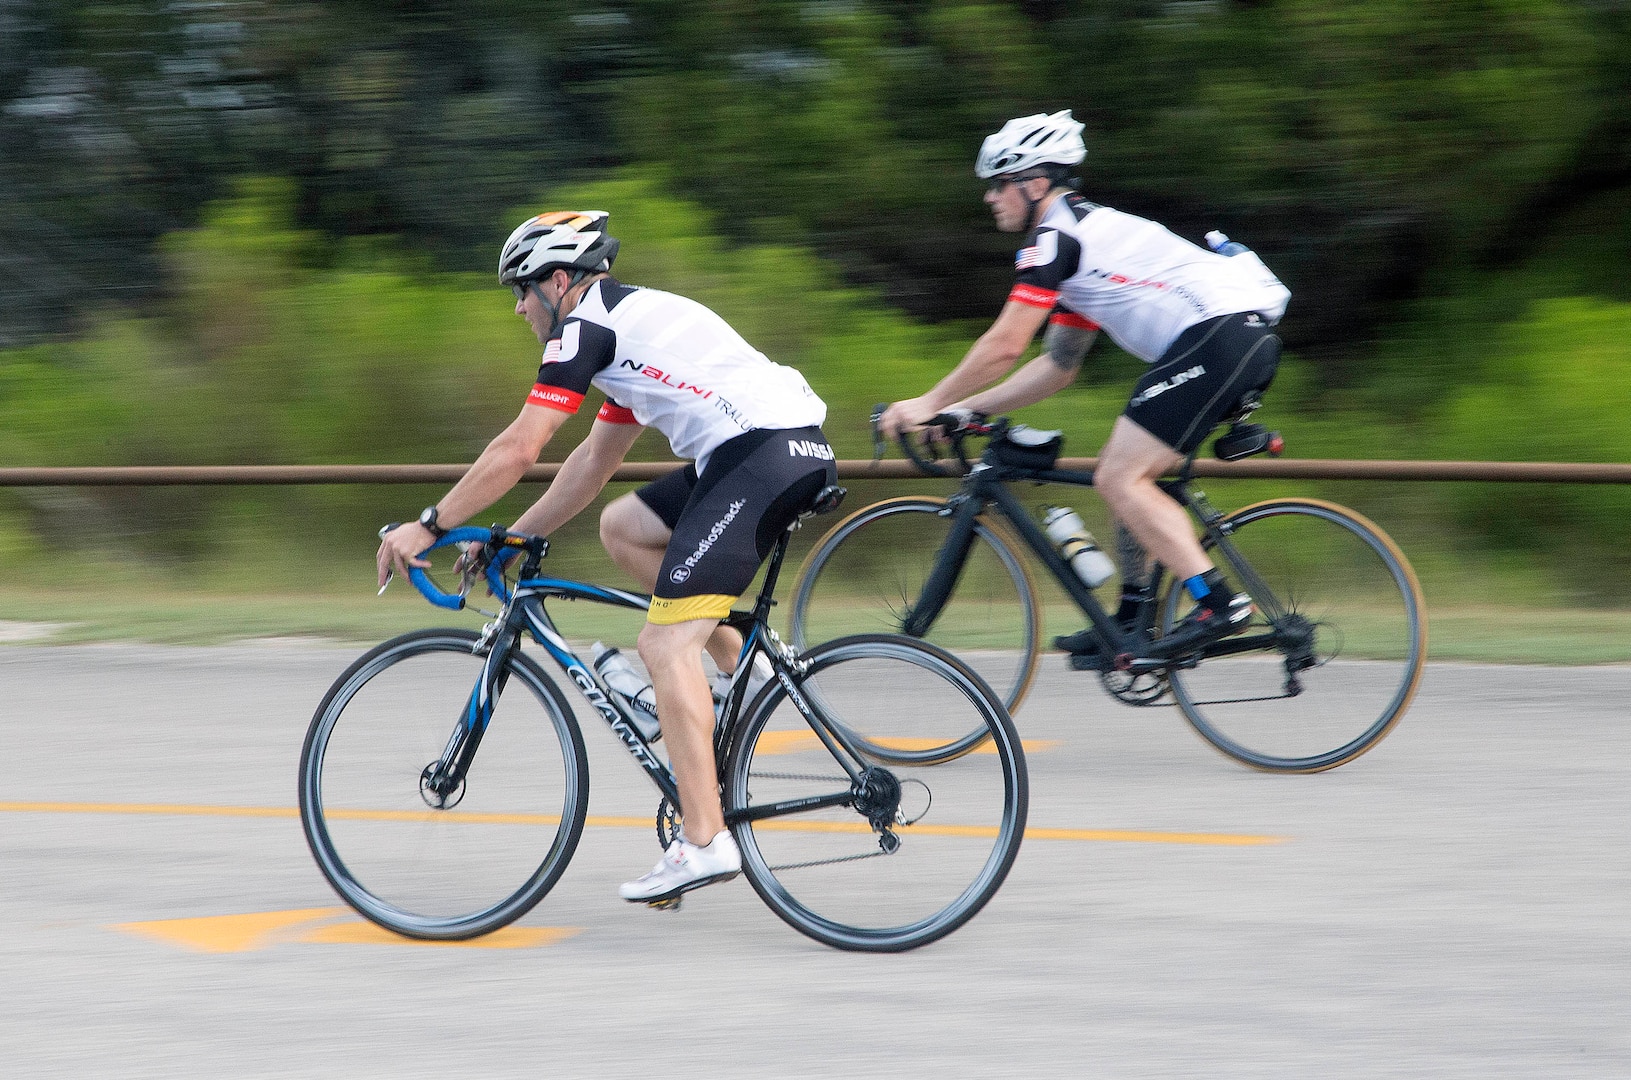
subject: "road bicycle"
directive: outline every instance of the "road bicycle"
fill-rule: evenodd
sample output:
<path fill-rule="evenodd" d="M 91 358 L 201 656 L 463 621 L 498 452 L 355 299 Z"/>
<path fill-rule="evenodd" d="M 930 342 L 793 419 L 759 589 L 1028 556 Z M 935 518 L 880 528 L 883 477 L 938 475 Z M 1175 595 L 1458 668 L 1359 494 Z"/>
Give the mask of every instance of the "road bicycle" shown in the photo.
<path fill-rule="evenodd" d="M 1094 670 L 1111 696 L 1132 706 L 1175 705 L 1200 735 L 1222 752 L 1254 768 L 1306 773 L 1337 767 L 1370 750 L 1398 723 L 1418 686 L 1426 656 L 1427 620 L 1419 582 L 1403 553 L 1379 527 L 1351 509 L 1313 498 L 1276 498 L 1223 514 L 1192 483 L 1195 452 L 1161 488 L 1195 517 L 1204 549 L 1251 596 L 1257 608 L 1246 630 L 1188 655 L 1160 656 L 1160 639 L 1192 605 L 1185 590 L 1156 564 L 1136 589 L 1136 616 L 1125 623 L 1109 613 L 1061 555 L 1013 489 L 1024 483 L 1092 486 L 1093 473 L 1055 468 L 1063 438 L 993 418 L 936 417 L 956 464 L 901 438 L 902 448 L 926 473 L 963 478 L 951 498 L 912 496 L 887 499 L 856 511 L 837 524 L 810 550 L 795 588 L 789 635 L 799 649 L 844 632 L 885 629 L 940 643 L 979 669 L 1015 714 L 1029 691 L 1043 650 L 1042 609 L 1024 550 L 1045 568 L 1085 617 L 1097 652 L 1070 657 L 1073 668 Z M 1219 456 L 1231 459 L 1269 450 L 1279 435 L 1245 422 L 1258 402 L 1246 399 L 1227 420 L 1233 426 L 1217 440 Z M 874 747 L 884 761 L 917 763 L 951 759 L 978 746 L 985 734 L 973 729 L 960 739 L 906 753 Z M 984 451 L 971 461 L 969 445 L 985 439 Z"/>
<path fill-rule="evenodd" d="M 633 706 L 579 659 L 545 610 L 551 600 L 587 601 L 635 610 L 649 609 L 648 595 L 541 575 L 547 540 L 496 528 L 451 530 L 431 551 L 472 542 L 517 557 L 519 576 L 512 584 L 496 560 L 466 571 L 454 592 L 415 568 L 412 582 L 432 603 L 458 611 L 481 576 L 503 605 L 482 630 L 428 629 L 404 634 L 369 651 L 337 678 L 315 713 L 302 751 L 299 775 L 301 820 L 320 870 L 348 905 L 380 926 L 410 937 L 453 940 L 491 933 L 527 913 L 557 882 L 577 847 L 587 814 L 588 776 L 583 737 L 562 689 L 522 647 L 528 634 L 611 729 L 661 794 L 655 822 L 658 844 L 665 849 L 682 823 L 677 788 L 657 742 L 642 735 Z M 1017 855 L 1027 815 L 1028 777 L 1019 739 L 1001 702 L 979 676 L 951 654 L 919 639 L 875 633 L 848 636 L 796 653 L 768 626 L 772 596 L 795 522 L 777 541 L 754 607 L 729 617 L 746 642 L 714 736 L 725 819 L 741 849 L 744 875 L 767 905 L 795 929 L 838 949 L 897 952 L 938 940 L 972 918 L 998 890 Z M 885 762 L 876 754 L 939 744 L 972 730 L 995 751 L 941 764 Z M 775 676 L 745 701 L 756 654 L 768 658 Z M 816 509 L 835 507 L 844 490 L 832 487 L 818 497 Z"/>

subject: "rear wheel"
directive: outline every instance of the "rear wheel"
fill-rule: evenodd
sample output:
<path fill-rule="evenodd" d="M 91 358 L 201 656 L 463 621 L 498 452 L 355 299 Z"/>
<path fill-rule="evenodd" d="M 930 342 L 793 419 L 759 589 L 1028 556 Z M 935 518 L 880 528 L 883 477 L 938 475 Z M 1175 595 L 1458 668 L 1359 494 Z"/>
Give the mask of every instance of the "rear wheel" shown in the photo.
<path fill-rule="evenodd" d="M 733 737 L 726 770 L 726 804 L 750 883 L 777 915 L 810 937 L 841 949 L 899 952 L 937 940 L 970 920 L 1000 887 L 1019 849 L 1027 811 L 1027 776 L 1019 740 L 1002 704 L 978 676 L 951 655 L 913 639 L 892 635 L 859 635 L 822 644 L 804 655 L 809 671 L 796 680 L 800 693 L 833 728 L 862 734 L 858 782 L 850 777 L 778 683 L 761 695 Z M 977 729 L 986 745 L 953 761 L 904 764 L 866 752 L 867 746 L 909 751 L 943 744 Z"/>
<path fill-rule="evenodd" d="M 1271 771 L 1310 772 L 1336 767 L 1365 753 L 1386 736 L 1407 709 L 1420 680 L 1426 656 L 1426 606 L 1412 568 L 1390 538 L 1366 518 L 1341 506 L 1312 499 L 1281 499 L 1248 506 L 1226 517 L 1224 542 L 1202 540 L 1218 566 L 1254 599 L 1255 613 L 1246 631 L 1215 648 L 1230 649 L 1257 642 L 1261 648 L 1205 658 L 1196 667 L 1168 669 L 1172 692 L 1187 719 L 1214 747 L 1250 766 Z M 1192 603 L 1176 584 L 1166 596 L 1161 625 L 1170 629 Z"/>
<path fill-rule="evenodd" d="M 486 658 L 471 652 L 478 635 L 457 628 L 413 632 L 384 643 L 360 658 L 334 683 L 313 718 L 301 756 L 300 809 L 306 837 L 321 871 L 344 900 L 365 917 L 402 935 L 431 939 L 463 939 L 490 932 L 521 917 L 547 893 L 564 870 L 578 842 L 587 812 L 587 764 L 581 734 L 558 688 L 533 661 L 514 650 L 497 688 L 491 718 L 462 785 L 438 792 L 427 774 L 461 724 L 474 688 L 479 686 Z"/>

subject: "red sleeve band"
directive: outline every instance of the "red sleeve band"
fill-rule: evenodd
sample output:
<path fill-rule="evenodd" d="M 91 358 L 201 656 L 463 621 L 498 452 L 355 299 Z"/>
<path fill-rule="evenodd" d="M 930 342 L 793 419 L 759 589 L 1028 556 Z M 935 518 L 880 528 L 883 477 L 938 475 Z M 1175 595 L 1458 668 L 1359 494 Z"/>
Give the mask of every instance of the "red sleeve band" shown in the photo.
<path fill-rule="evenodd" d="M 573 391 L 539 383 L 534 386 L 528 396 L 526 404 L 551 408 L 571 414 L 575 414 L 583 403 L 584 395 Z"/>
<path fill-rule="evenodd" d="M 1052 308 L 1057 302 L 1059 295 L 1058 291 L 1047 289 L 1021 282 L 1014 285 L 1008 297 L 1009 302 L 1017 302 L 1037 307 Z"/>
<path fill-rule="evenodd" d="M 638 425 L 639 422 L 632 410 L 619 406 L 608 400 L 602 404 L 596 416 L 597 420 L 615 424 L 631 424 Z"/>
<path fill-rule="evenodd" d="M 1050 324 L 1062 326 L 1069 328 L 1093 331 L 1100 329 L 1099 324 L 1074 312 L 1064 311 L 1055 311 L 1049 320 Z"/>

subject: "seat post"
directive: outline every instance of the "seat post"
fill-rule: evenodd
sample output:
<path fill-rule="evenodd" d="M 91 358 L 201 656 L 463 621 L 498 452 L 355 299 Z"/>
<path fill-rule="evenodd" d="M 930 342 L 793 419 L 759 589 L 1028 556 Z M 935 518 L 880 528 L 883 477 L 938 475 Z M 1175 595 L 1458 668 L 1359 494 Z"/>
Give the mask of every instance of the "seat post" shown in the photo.
<path fill-rule="evenodd" d="M 756 600 L 753 612 L 754 618 L 761 622 L 768 622 L 771 608 L 774 602 L 773 597 L 780 570 L 794 530 L 800 523 L 796 520 L 781 534 L 770 557 L 763 584 Z"/>

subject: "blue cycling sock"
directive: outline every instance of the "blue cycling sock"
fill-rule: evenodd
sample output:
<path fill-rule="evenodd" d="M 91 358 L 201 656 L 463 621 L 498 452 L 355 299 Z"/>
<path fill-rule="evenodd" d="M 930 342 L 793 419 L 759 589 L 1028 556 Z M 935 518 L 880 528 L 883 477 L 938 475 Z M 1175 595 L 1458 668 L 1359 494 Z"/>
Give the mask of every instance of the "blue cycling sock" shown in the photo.
<path fill-rule="evenodd" d="M 1184 581 L 1183 586 L 1190 594 L 1194 600 L 1199 601 L 1205 598 L 1211 592 L 1211 585 L 1204 580 L 1206 574 L 1198 574 Z"/>

